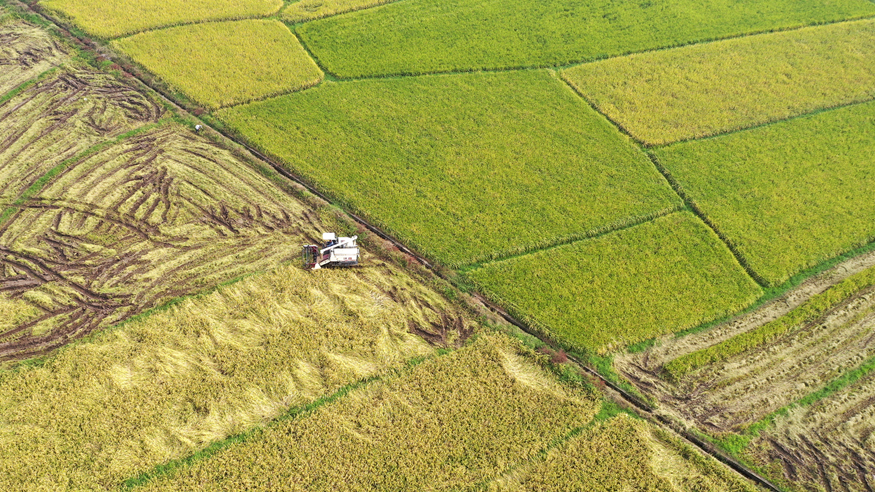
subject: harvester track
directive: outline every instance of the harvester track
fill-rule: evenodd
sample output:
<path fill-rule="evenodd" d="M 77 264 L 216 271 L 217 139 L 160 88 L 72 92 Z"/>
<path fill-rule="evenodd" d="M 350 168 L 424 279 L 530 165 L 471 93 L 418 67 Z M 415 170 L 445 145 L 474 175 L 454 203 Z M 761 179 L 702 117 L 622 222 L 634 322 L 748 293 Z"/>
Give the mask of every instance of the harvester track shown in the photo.
<path fill-rule="evenodd" d="M 669 432 L 679 436 L 702 451 L 725 464 L 738 473 L 766 490 L 781 492 L 774 484 L 684 427 L 680 422 L 656 413 L 651 405 L 607 379 L 583 361 L 570 355 L 570 360 L 588 375 L 600 381 L 611 391 L 604 391 L 614 402 L 626 408 L 632 407 L 643 418 Z M 268 165 L 278 173 L 328 203 L 334 202 L 330 197 L 302 178 L 295 175 L 271 158 L 224 130 L 202 120 L 169 96 L 163 88 L 141 76 L 139 71 L 113 53 L 113 61 L 145 88 L 156 93 L 179 113 L 199 122 L 207 129 L 247 151 L 254 160 Z M 347 216 L 379 238 L 390 243 L 401 252 L 422 265 L 435 275 L 446 281 L 451 281 L 438 267 L 387 233 L 356 214 L 344 209 Z M 106 53 L 97 53 L 97 43 L 87 38 L 77 36 L 62 22 L 45 11 L 37 5 L 24 4 L 18 0 L 10 0 L 10 3 L 17 3 L 40 16 L 57 27 L 63 35 L 80 47 L 99 56 L 107 57 Z M 472 295 L 483 306 L 526 333 L 537 338 L 550 346 L 556 346 L 555 342 L 516 319 L 502 308 L 478 293 Z"/>

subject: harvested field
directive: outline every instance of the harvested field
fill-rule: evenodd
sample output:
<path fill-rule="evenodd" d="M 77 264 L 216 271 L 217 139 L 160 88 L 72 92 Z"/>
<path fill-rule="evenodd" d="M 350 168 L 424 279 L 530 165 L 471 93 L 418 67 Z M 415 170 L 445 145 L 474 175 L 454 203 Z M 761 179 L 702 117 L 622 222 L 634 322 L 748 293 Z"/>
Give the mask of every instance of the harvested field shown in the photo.
<path fill-rule="evenodd" d="M 214 109 L 302 89 L 317 84 L 322 78 L 322 72 L 285 25 L 276 20 L 244 20 L 246 21 L 198 24 L 142 33 L 115 41 L 111 44 L 129 55 L 148 70 L 196 101 Z"/>
<path fill-rule="evenodd" d="M 867 102 L 713 138 L 675 144 L 655 151 L 659 160 L 670 172 L 686 194 L 743 256 L 753 271 L 772 285 L 779 285 L 797 273 L 875 240 L 875 200 L 871 199 L 875 191 L 875 138 L 875 102 Z"/>
<path fill-rule="evenodd" d="M 40 4 L 67 17 L 90 34 L 100 38 L 114 38 L 156 28 L 180 25 L 204 21 L 227 20 L 266 16 L 278 12 L 283 4 L 282 0 L 142 0 L 135 2 L 123 0 L 40 0 Z"/>
<path fill-rule="evenodd" d="M 739 38 L 663 51 L 648 52 L 586 64 L 564 71 L 563 76 L 605 114 L 639 139 L 649 144 L 662 144 L 706 136 L 788 118 L 820 109 L 875 99 L 875 20 L 863 20 Z"/>
<path fill-rule="evenodd" d="M 24 21 L 11 18 L 3 20 L 0 10 L 0 97 L 21 84 L 35 78 L 47 70 L 61 65 L 70 58 L 70 50 L 42 28 L 30 24 Z"/>
<path fill-rule="evenodd" d="M 751 304 L 762 294 L 762 290 L 745 272 L 719 238 L 690 212 L 681 212 L 605 235 L 489 264 L 465 273 L 482 287 L 487 296 L 567 347 L 590 352 L 602 352 L 689 328 L 735 312 Z"/>
<path fill-rule="evenodd" d="M 177 296 L 196 292 L 246 273 L 263 269 L 298 256 L 298 245 L 315 236 L 321 226 L 315 215 L 225 150 L 172 124 L 128 138 L 70 163 L 29 196 L 6 204 L 10 213 L 0 229 L 1 290 L 14 299 L 25 299 L 40 310 L 39 316 L 2 333 L 0 361 L 40 354 L 100 327 L 108 326 Z M 36 179 L 19 166 L 12 175 Z"/>
<path fill-rule="evenodd" d="M 648 423 L 621 414 L 582 432 L 563 445 L 549 451 L 546 455 L 518 468 L 490 484 L 489 490 L 494 491 L 610 492 L 619 491 L 726 492 L 756 492 L 755 488 L 713 459 L 704 457 L 687 444 Z"/>
<path fill-rule="evenodd" d="M 151 482 L 143 490 L 192 490 L 207 482 L 224 490 L 275 490 L 279 485 L 286 490 L 466 490 L 503 473 L 518 463 L 532 458 L 551 443 L 592 420 L 601 403 L 593 392 L 575 384 L 559 384 L 554 374 L 539 366 L 535 353 L 523 347 L 519 342 L 496 336 L 481 336 L 472 344 L 450 354 L 428 360 L 396 376 L 364 386 L 302 417 L 279 422 L 213 455 Z"/>
<path fill-rule="evenodd" d="M 344 78 L 396 74 L 417 74 L 485 69 L 558 66 L 608 57 L 740 35 L 870 16 L 875 15 L 875 5 L 867 0 L 710 0 L 706 2 L 691 0 L 668 0 L 636 3 L 601 0 L 582 2 L 574 0 L 419 0 L 402 2 L 307 23 L 296 31 L 327 71 Z"/>
<path fill-rule="evenodd" d="M 0 198 L 8 203 L 19 197 L 43 176 L 58 165 L 81 154 L 95 145 L 104 144 L 116 137 L 159 120 L 165 111 L 158 103 L 109 75 L 87 69 L 74 69 L 61 71 L 27 88 L 10 99 L 0 104 Z"/>
<path fill-rule="evenodd" d="M 365 9 L 392 2 L 397 0 L 299 0 L 289 4 L 282 12 L 282 17 L 284 21 L 294 23 L 302 22 L 331 16 L 353 11 Z"/>
<path fill-rule="evenodd" d="M 447 265 L 456 266 L 545 246 L 579 237 L 585 237 L 677 209 L 682 202 L 644 155 L 570 89 L 545 70 L 513 73 L 484 73 L 336 83 L 327 82 L 307 91 L 220 111 L 218 117 L 237 130 L 254 145 L 275 156 L 322 189 L 390 231 L 407 244 Z"/>
<path fill-rule="evenodd" d="M 870 372 L 865 379 L 812 405 L 793 408 L 787 414 L 775 418 L 772 425 L 759 431 L 759 435 L 752 438 L 743 455 L 751 461 L 770 471 L 779 480 L 799 490 L 815 490 L 861 492 L 870 492 L 875 486 L 875 405 L 875 373 Z"/>
<path fill-rule="evenodd" d="M 430 332 L 439 347 L 459 347 L 476 327 L 463 312 L 395 266 L 370 258 L 366 268 L 309 272 L 293 265 L 250 276 L 236 283 L 104 331 L 55 352 L 41 365 L 0 372 L 0 489 L 5 490 L 113 490 L 123 482 L 163 462 L 188 456 L 210 443 L 247 430 L 362 379 L 383 376 L 407 365 L 408 359 L 432 355 L 436 349 L 410 331 Z M 583 419 L 590 417 L 592 402 L 585 402 Z"/>
<path fill-rule="evenodd" d="M 662 339 L 652 348 L 640 354 L 624 354 L 615 358 L 616 370 L 642 391 L 658 400 L 662 411 L 723 440 L 743 458 L 756 464 L 772 478 L 794 490 L 868 490 L 864 484 L 875 472 L 875 453 L 871 437 L 874 429 L 875 397 L 871 368 L 875 366 L 875 288 L 868 286 L 849 298 L 844 298 L 825 313 L 780 337 L 722 361 L 715 362 L 672 383 L 661 378 L 662 368 L 667 362 L 779 319 L 776 315 L 792 316 L 789 306 L 800 305 L 795 310 L 804 308 L 798 292 L 790 293 L 785 301 L 778 301 L 740 319 L 705 332 L 674 339 Z M 846 274 L 867 266 L 858 276 L 872 271 L 875 253 L 846 265 L 845 274 L 840 268 L 799 288 L 801 293 L 828 292 L 823 283 L 837 283 Z"/>

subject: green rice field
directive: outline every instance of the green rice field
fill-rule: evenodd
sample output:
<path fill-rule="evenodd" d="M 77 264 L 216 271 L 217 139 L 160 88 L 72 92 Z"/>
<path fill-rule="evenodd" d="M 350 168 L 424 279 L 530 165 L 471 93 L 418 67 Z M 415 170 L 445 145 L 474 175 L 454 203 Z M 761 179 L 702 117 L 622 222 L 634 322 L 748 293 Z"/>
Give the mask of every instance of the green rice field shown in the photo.
<path fill-rule="evenodd" d="M 460 265 L 532 249 L 576 237 L 582 237 L 677 209 L 681 202 L 643 153 L 562 83 L 546 71 L 467 74 L 324 84 L 305 92 L 220 111 L 217 116 L 259 148 L 277 157 L 326 191 L 427 254 L 448 265 Z"/>

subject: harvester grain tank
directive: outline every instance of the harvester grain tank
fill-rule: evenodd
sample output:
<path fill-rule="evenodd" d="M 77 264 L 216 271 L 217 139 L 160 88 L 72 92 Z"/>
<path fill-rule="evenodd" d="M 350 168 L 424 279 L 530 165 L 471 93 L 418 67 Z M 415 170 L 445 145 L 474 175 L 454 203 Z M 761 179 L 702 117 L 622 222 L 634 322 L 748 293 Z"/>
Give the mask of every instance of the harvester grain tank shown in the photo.
<path fill-rule="evenodd" d="M 356 242 L 357 236 L 337 238 L 335 233 L 323 233 L 324 248 L 316 245 L 304 245 L 302 253 L 304 266 L 309 269 L 317 269 L 328 266 L 353 266 L 358 264 L 359 258 L 359 249 Z"/>

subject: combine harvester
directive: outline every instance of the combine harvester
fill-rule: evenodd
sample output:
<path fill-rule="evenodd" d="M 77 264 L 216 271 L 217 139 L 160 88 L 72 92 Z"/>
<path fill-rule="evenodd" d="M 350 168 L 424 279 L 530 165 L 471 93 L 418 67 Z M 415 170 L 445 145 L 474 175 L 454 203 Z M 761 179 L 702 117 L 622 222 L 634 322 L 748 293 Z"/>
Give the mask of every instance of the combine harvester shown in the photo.
<path fill-rule="evenodd" d="M 305 268 L 313 270 L 328 266 L 354 266 L 358 264 L 359 256 L 359 250 L 356 243 L 357 236 L 337 238 L 335 233 L 323 233 L 323 241 L 325 241 L 325 247 L 321 249 L 315 245 L 307 245 L 303 246 L 303 260 Z"/>

